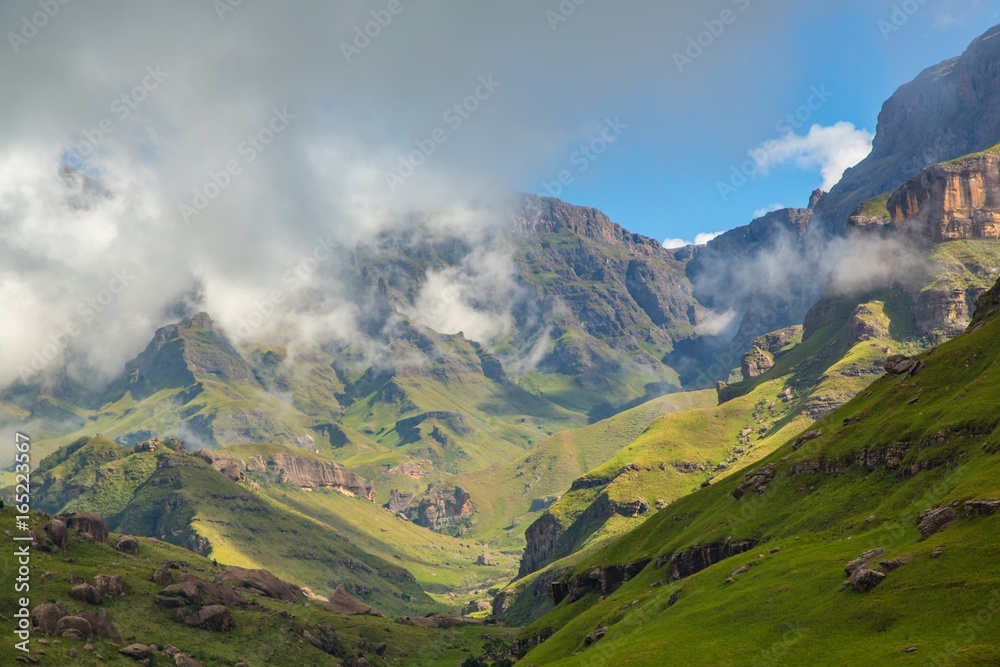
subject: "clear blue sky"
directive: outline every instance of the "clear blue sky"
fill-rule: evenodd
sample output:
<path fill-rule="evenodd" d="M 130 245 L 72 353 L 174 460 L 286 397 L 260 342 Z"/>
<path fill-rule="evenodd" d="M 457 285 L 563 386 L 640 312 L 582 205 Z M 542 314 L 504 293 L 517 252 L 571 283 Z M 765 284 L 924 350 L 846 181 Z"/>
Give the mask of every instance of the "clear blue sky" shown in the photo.
<path fill-rule="evenodd" d="M 670 55 L 684 49 L 685 43 L 662 44 L 652 56 L 661 60 L 661 78 L 617 95 L 613 111 L 631 124 L 602 156 L 581 159 L 578 142 L 568 142 L 565 153 L 544 170 L 516 185 L 521 189 L 548 195 L 561 169 L 573 173 L 573 183 L 563 188 L 560 198 L 576 204 L 598 207 L 627 228 L 657 238 L 695 239 L 696 234 L 730 229 L 751 221 L 754 212 L 774 205 L 805 206 L 810 192 L 824 182 L 818 164 L 804 164 L 792 158 L 753 179 L 723 200 L 716 183 L 729 178 L 732 166 L 746 159 L 748 150 L 783 134 L 774 123 L 809 100 L 813 85 L 833 93 L 807 120 L 825 127 L 844 122 L 874 134 L 880 106 L 895 90 L 930 65 L 961 54 L 970 42 L 1000 20 L 1000 1 L 911 0 L 912 15 L 893 14 L 893 2 L 841 2 L 818 8 L 809 3 L 792 11 L 786 3 L 780 21 L 742 22 L 738 6 L 734 22 L 681 73 Z M 693 78 L 698 83 L 674 89 L 675 80 Z M 704 12 L 707 19 L 726 4 L 717 2 Z M 705 28 L 688 19 L 688 35 Z M 762 5 L 746 7 L 746 14 L 767 9 Z M 660 84 L 672 93 L 657 95 Z M 805 135 L 809 128 L 805 125 L 796 134 Z M 572 30 L 569 22 L 558 30 Z"/>

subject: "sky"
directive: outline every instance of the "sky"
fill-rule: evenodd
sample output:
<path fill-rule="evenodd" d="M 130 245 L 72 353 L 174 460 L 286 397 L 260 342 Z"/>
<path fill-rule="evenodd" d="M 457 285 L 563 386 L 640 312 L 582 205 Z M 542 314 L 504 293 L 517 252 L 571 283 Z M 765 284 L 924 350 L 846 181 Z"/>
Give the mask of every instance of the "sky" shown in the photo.
<path fill-rule="evenodd" d="M 236 338 L 283 325 L 357 344 L 359 306 L 346 294 L 335 249 L 371 242 L 378 233 L 420 228 L 422 234 L 465 239 L 476 248 L 454 273 L 427 276 L 434 294 L 417 294 L 412 308 L 449 294 L 450 327 L 476 328 L 474 285 L 500 286 L 514 274 L 508 258 L 496 254 L 488 240 L 505 218 L 512 191 L 552 194 L 572 203 L 598 207 L 627 228 L 661 240 L 702 241 L 777 205 L 803 206 L 813 188 L 834 183 L 840 171 L 866 154 L 882 100 L 929 65 L 960 54 L 972 39 L 1000 20 L 1000 2 L 977 0 L 874 1 L 678 0 L 366 0 L 281 2 L 260 0 L 12 0 L 0 3 L 0 77 L 9 93 L 0 109 L 0 302 L 12 326 L 0 329 L 0 386 L 63 361 L 108 376 L 145 347 L 156 327 L 205 309 Z M 755 178 L 719 189 L 750 155 L 757 156 Z M 72 166 L 93 180 L 59 173 L 60 166 Z"/>

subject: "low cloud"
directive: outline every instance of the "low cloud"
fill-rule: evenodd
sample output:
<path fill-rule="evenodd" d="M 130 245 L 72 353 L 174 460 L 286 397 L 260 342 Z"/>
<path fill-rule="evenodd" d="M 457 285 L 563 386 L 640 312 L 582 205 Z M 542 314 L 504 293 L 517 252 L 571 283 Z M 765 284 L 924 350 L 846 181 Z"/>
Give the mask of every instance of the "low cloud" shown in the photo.
<path fill-rule="evenodd" d="M 667 239 L 663 241 L 663 246 L 668 249 L 674 249 L 693 245 L 697 246 L 704 245 L 726 232 L 718 231 L 720 232 L 710 232 L 700 233 L 696 235 L 693 241 L 676 238 Z"/>
<path fill-rule="evenodd" d="M 773 169 L 788 164 L 802 170 L 818 171 L 823 178 L 822 189 L 829 190 L 840 180 L 846 170 L 863 160 L 871 151 L 874 136 L 865 129 L 858 129 L 850 122 L 839 122 L 831 126 L 813 125 L 806 135 L 788 133 L 776 139 L 765 142 L 751 153 L 757 158 L 761 174 L 765 176 Z"/>

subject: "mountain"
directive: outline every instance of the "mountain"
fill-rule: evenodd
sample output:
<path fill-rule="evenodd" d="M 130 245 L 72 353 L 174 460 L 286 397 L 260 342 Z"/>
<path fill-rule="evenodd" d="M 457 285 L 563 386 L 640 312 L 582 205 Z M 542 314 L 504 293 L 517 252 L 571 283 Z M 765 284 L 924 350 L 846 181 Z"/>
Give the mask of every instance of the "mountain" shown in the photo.
<path fill-rule="evenodd" d="M 896 189 L 915 174 L 931 165 L 988 149 L 1000 139 L 1000 87 L 996 84 L 1000 58 L 1000 26 L 992 28 L 974 41 L 962 55 L 926 69 L 914 80 L 898 89 L 884 105 L 879 116 L 872 153 L 858 165 L 847 170 L 841 180 L 816 207 L 816 213 L 825 231 L 835 234 L 843 234 L 850 215 L 863 202 Z"/>
<path fill-rule="evenodd" d="M 792 664 L 896 664 L 915 651 L 921 661 L 956 665 L 991 664 L 1000 658 L 988 626 L 1000 581 L 995 545 L 1000 526 L 1000 489 L 997 485 L 1000 424 L 991 399 L 998 383 L 1000 322 L 994 314 L 999 285 L 980 301 L 986 314 L 966 334 L 916 358 L 891 358 L 889 375 L 745 471 L 686 496 L 630 532 L 583 559 L 549 587 L 558 606 L 523 631 L 519 644 L 527 665 L 662 664 L 665 656 L 685 665 L 712 654 L 712 664 L 733 665 L 772 660 Z"/>

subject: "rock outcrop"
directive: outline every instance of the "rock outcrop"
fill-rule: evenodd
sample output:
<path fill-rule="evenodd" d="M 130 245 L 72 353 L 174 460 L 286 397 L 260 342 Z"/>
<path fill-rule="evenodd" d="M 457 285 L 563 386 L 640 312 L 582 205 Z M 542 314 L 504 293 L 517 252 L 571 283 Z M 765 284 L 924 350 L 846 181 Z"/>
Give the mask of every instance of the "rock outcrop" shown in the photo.
<path fill-rule="evenodd" d="M 267 570 L 258 569 L 254 570 L 233 566 L 228 566 L 216 579 L 216 583 L 225 584 L 235 584 L 244 590 L 270 598 L 287 602 L 295 602 L 306 598 L 301 588 L 280 579 Z"/>
<path fill-rule="evenodd" d="M 803 328 L 800 324 L 760 336 L 754 342 L 750 348 L 743 356 L 741 360 L 741 369 L 744 381 L 758 377 L 774 366 L 774 356 L 793 340 L 802 334 Z"/>
<path fill-rule="evenodd" d="M 108 529 L 102 517 L 96 514 L 88 512 L 73 512 L 64 515 L 58 518 L 64 521 L 68 529 L 78 531 L 81 535 L 88 534 L 95 543 L 108 544 L 109 534 Z"/>
<path fill-rule="evenodd" d="M 451 526 L 467 524 L 471 521 L 474 510 L 469 493 L 459 486 L 449 487 L 432 487 L 427 494 L 420 501 L 417 507 L 411 510 L 411 518 L 417 524 L 435 531 L 440 531 Z"/>
<path fill-rule="evenodd" d="M 381 616 L 381 613 L 373 607 L 352 596 L 343 586 L 338 586 L 330 596 L 329 600 L 323 605 L 323 609 L 331 613 L 346 615 L 366 615 Z"/>
<path fill-rule="evenodd" d="M 957 514 L 953 507 L 945 507 L 941 508 L 934 508 L 926 510 L 920 513 L 919 517 L 918 528 L 922 539 L 927 539 L 944 528 L 957 518 Z"/>

